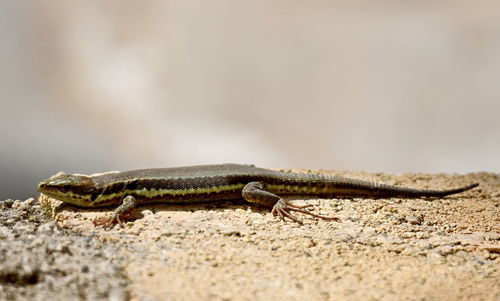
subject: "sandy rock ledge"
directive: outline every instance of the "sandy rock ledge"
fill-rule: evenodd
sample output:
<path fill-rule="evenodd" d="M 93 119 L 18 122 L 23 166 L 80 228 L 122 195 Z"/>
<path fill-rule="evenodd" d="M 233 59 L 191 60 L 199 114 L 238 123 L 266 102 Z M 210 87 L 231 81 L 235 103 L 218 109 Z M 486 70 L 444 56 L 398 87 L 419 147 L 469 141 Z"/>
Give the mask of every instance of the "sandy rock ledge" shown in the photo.
<path fill-rule="evenodd" d="M 251 207 L 243 202 L 179 206 L 155 205 L 139 207 L 142 217 L 110 230 L 94 226 L 93 220 L 110 214 L 110 209 L 86 210 L 65 206 L 52 221 L 49 208 L 34 198 L 25 201 L 13 200 L 0 201 L 0 300 L 278 300 L 365 300 L 373 299 L 396 300 L 500 300 L 500 175 L 488 173 L 461 175 L 434 175 L 416 174 L 394 175 L 357 172 L 335 172 L 340 175 L 411 187 L 441 189 L 479 182 L 480 187 L 458 195 L 433 200 L 411 199 L 367 199 L 299 200 L 295 203 L 316 203 L 315 212 L 341 218 L 339 223 L 316 220 L 304 215 L 304 226 L 276 220 L 268 211 Z"/>

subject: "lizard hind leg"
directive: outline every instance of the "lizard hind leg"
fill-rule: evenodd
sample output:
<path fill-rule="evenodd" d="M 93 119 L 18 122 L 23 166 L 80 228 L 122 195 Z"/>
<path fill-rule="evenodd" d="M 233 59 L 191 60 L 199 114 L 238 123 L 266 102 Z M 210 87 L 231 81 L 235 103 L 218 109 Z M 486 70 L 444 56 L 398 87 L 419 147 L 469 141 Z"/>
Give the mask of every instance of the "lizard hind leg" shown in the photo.
<path fill-rule="evenodd" d="M 303 225 L 303 222 L 292 214 L 292 212 L 297 212 L 325 220 L 338 221 L 339 219 L 335 217 L 328 217 L 316 214 L 303 209 L 314 206 L 310 204 L 301 206 L 297 205 L 294 205 L 277 195 L 265 190 L 265 185 L 260 182 L 250 182 L 242 189 L 242 197 L 248 202 L 270 207 L 272 207 L 272 215 L 280 217 L 283 221 L 286 218 Z"/>

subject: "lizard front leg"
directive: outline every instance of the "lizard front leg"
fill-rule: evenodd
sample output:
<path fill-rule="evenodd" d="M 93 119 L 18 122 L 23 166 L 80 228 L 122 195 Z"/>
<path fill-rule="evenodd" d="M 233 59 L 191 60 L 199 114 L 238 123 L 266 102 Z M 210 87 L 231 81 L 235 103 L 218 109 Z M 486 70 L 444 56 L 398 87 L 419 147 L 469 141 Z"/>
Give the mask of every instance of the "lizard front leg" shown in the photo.
<path fill-rule="evenodd" d="M 242 196 L 248 202 L 261 205 L 272 208 L 271 213 L 275 216 L 279 216 L 283 221 L 286 217 L 300 224 L 304 223 L 293 215 L 292 212 L 297 212 L 313 216 L 320 219 L 338 221 L 339 219 L 335 217 L 328 217 L 315 214 L 303 209 L 313 205 L 306 205 L 302 206 L 294 205 L 277 195 L 265 190 L 265 184 L 261 182 L 250 182 L 243 187 Z"/>
<path fill-rule="evenodd" d="M 121 225 L 122 223 L 122 218 L 130 213 L 139 203 L 139 202 L 135 197 L 131 195 L 127 195 L 122 199 L 122 203 L 116 208 L 111 217 L 101 219 L 95 221 L 95 225 L 102 225 L 108 228 L 111 228 L 117 223 Z"/>

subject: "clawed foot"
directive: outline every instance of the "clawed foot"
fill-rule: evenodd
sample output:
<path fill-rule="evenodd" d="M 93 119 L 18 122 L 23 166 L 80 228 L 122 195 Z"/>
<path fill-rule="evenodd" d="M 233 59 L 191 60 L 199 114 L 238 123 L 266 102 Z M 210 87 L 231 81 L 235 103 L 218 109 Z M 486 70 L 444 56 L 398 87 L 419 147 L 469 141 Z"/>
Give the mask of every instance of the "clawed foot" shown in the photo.
<path fill-rule="evenodd" d="M 304 205 L 300 206 L 291 204 L 282 199 L 280 199 L 273 207 L 271 213 L 275 216 L 279 216 L 283 221 L 286 217 L 300 224 L 304 224 L 301 220 L 292 215 L 291 212 L 298 212 L 312 216 L 318 218 L 331 221 L 340 221 L 340 219 L 336 217 L 329 217 L 316 214 L 303 209 L 308 208 L 313 206 L 312 204 Z"/>
<path fill-rule="evenodd" d="M 93 221 L 94 225 L 99 226 L 101 226 L 107 230 L 109 230 L 113 228 L 116 224 L 122 224 L 122 222 L 116 214 L 112 214 L 114 215 L 110 217 L 103 217 L 97 218 Z"/>
<path fill-rule="evenodd" d="M 114 212 L 113 212 L 112 216 L 100 217 L 93 220 L 94 225 L 102 227 L 108 230 L 112 229 L 116 225 L 120 225 L 120 227 L 123 226 L 126 221 L 127 220 L 132 219 L 132 220 L 136 219 L 141 218 L 143 217 L 142 213 L 138 212 L 127 212 L 123 213 L 118 210 Z"/>

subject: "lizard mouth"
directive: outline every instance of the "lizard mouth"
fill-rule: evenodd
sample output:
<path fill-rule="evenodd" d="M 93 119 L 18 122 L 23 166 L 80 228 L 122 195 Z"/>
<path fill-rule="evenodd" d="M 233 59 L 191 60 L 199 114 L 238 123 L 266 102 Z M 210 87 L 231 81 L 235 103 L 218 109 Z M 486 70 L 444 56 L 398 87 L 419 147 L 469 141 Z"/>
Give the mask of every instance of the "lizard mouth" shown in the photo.
<path fill-rule="evenodd" d="M 57 198 L 61 197 L 61 192 L 56 185 L 51 185 L 51 183 L 50 179 L 49 179 L 41 181 L 38 185 L 38 191 L 43 194 L 53 198 Z"/>
<path fill-rule="evenodd" d="M 50 190 L 48 184 L 48 180 L 44 180 L 40 182 L 39 183 L 37 189 L 40 192 L 45 194 L 49 194 L 50 192 Z"/>

